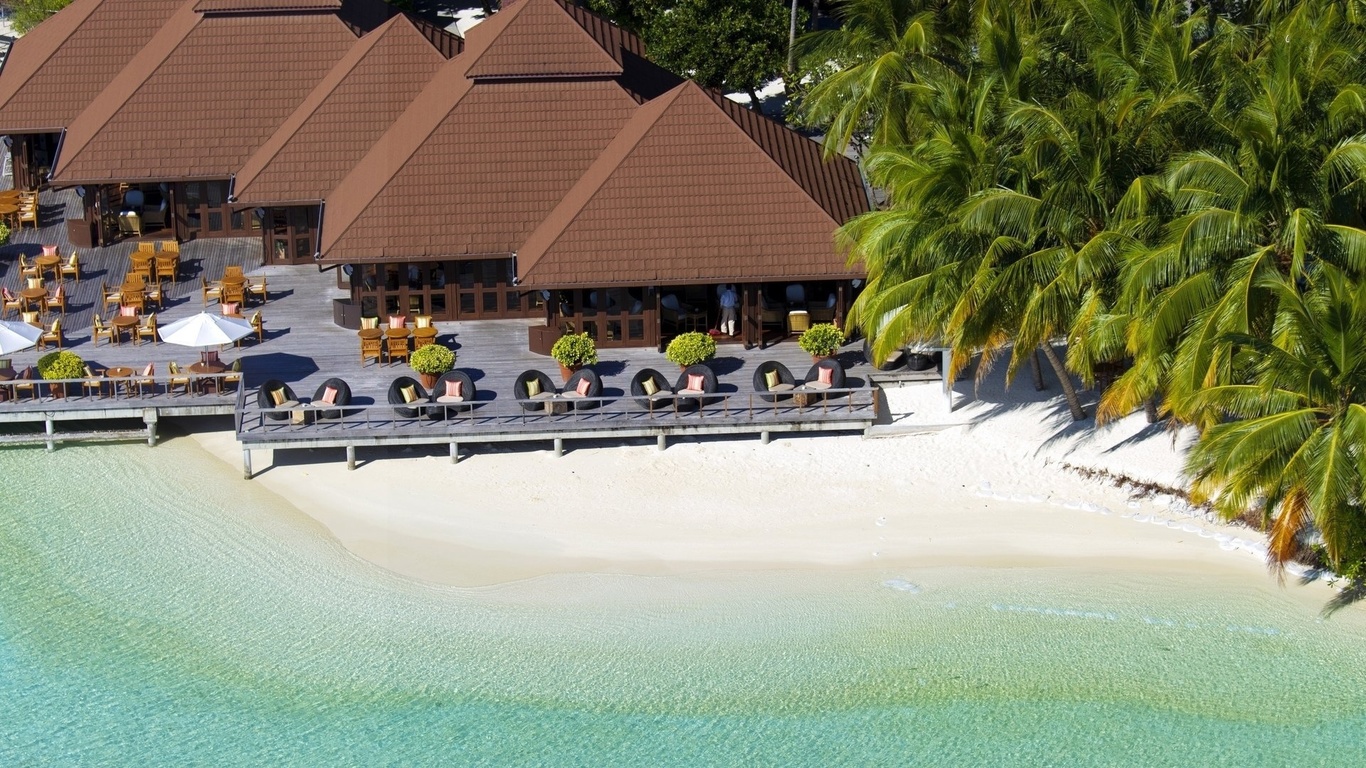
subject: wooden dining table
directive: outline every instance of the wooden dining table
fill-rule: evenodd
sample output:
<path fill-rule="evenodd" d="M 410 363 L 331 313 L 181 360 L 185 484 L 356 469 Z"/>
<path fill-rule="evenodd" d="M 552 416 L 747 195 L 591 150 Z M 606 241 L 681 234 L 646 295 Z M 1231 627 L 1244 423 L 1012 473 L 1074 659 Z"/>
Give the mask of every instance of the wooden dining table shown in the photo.
<path fill-rule="evenodd" d="M 13 221 L 20 211 L 20 206 L 14 203 L 7 201 L 0 201 L 0 219 L 12 227 L 17 222 Z"/>
<path fill-rule="evenodd" d="M 115 330 L 115 339 L 116 343 L 121 345 L 123 332 L 127 331 L 133 333 L 140 322 L 141 318 L 137 316 L 114 315 L 110 321 Z M 133 339 L 130 334 L 130 341 Z"/>
<path fill-rule="evenodd" d="M 42 255 L 35 258 L 34 263 L 39 268 L 39 274 L 42 275 L 50 271 L 53 275 L 54 279 L 60 280 L 60 269 L 61 259 L 60 255 L 54 254 L 50 255 Z"/>
<path fill-rule="evenodd" d="M 31 308 L 36 301 L 41 309 L 42 301 L 46 299 L 48 292 L 45 287 L 23 288 L 19 293 L 20 297 L 24 300 L 26 308 Z"/>

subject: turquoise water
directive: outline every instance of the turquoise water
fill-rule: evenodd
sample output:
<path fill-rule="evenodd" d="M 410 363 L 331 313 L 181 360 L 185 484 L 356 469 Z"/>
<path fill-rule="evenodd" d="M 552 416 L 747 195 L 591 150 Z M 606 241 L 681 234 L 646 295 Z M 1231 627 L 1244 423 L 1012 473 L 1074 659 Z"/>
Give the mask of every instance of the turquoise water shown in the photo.
<path fill-rule="evenodd" d="M 1366 746 L 1366 610 L 1356 606 L 1323 620 L 1313 599 L 1271 584 L 1059 569 L 733 574 L 668 577 L 568 575 L 485 588 L 448 588 L 410 582 L 354 558 L 312 523 L 181 440 L 150 450 L 136 446 L 0 452 L 0 765 L 951 765 L 1343 765 L 1357 763 Z"/>

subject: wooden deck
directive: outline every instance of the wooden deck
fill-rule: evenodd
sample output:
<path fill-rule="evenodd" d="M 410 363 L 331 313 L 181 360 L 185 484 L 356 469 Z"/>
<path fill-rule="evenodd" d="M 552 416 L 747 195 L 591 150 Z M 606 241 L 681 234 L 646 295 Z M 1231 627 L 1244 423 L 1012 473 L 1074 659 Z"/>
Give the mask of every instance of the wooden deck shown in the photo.
<path fill-rule="evenodd" d="M 160 326 L 204 310 L 199 279 L 217 279 L 228 265 L 242 266 L 249 275 L 265 275 L 269 291 L 268 302 L 247 308 L 262 311 L 267 339 L 222 351 L 224 361 L 242 357 L 246 396 L 167 393 L 164 386 L 138 397 L 79 395 L 53 399 L 40 390 L 36 398 L 0 403 L 0 422 L 43 422 L 86 419 L 139 418 L 144 420 L 181 415 L 236 413 L 243 448 L 464 441 L 487 442 L 503 439 L 561 439 L 567 436 L 632 436 L 735 431 L 760 432 L 817 429 L 863 429 L 874 419 L 870 372 L 857 346 L 851 345 L 839 355 L 849 375 L 846 409 L 833 414 L 828 408 L 775 408 L 753 396 L 752 377 L 756 364 L 771 359 L 783 362 L 800 380 L 812 362 L 791 339 L 763 349 L 745 350 L 739 345 L 725 344 L 712 364 L 719 382 L 718 402 L 699 411 L 659 414 L 643 413 L 627 395 L 631 378 L 641 367 L 653 367 L 672 379 L 678 370 L 655 349 L 601 350 L 597 370 L 604 382 L 604 407 L 559 418 L 532 418 L 511 398 L 514 383 L 521 372 L 534 368 L 559 381 L 555 361 L 527 350 L 527 320 L 493 320 L 438 323 L 438 341 L 457 351 L 457 368 L 470 375 L 478 390 L 478 408 L 467 417 L 437 422 L 397 419 L 385 399 L 393 378 L 413 374 L 407 365 L 360 364 L 357 333 L 334 325 L 331 300 L 348 296 L 336 286 L 336 273 L 311 266 L 261 267 L 258 239 L 216 239 L 182 243 L 182 271 L 157 318 Z M 105 248 L 79 249 L 83 279 L 70 289 L 65 348 L 75 351 L 97 368 L 120 366 L 139 370 L 151 362 L 163 384 L 170 361 L 186 364 L 197 360 L 197 350 L 166 344 L 92 344 L 91 318 L 101 312 L 100 283 L 121 284 L 134 245 L 127 243 Z M 332 424 L 295 425 L 264 420 L 255 404 L 254 389 L 267 379 L 283 379 L 303 398 L 309 400 L 325 379 L 335 376 L 349 382 L 358 416 Z M 0 282 L 14 291 L 22 283 L 15 263 L 20 252 L 32 258 L 43 244 L 59 244 L 64 257 L 73 250 L 65 237 L 64 219 L 78 215 L 74 193 L 46 192 L 42 195 L 44 228 L 15 231 L 11 243 L 0 249 Z M 30 350 L 11 356 L 16 369 L 33 363 L 44 351 Z"/>

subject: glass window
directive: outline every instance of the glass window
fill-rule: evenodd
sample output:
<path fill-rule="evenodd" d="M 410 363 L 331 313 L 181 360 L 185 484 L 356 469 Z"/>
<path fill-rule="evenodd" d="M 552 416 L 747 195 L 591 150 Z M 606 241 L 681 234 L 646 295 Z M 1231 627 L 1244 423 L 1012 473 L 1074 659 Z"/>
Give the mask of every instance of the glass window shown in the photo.
<path fill-rule="evenodd" d="M 505 295 L 506 308 L 510 311 L 517 311 L 520 307 L 520 299 L 518 291 L 508 291 Z"/>
<path fill-rule="evenodd" d="M 207 207 L 222 207 L 226 199 L 226 192 L 227 186 L 226 182 L 209 182 L 205 184 L 206 189 Z"/>
<path fill-rule="evenodd" d="M 459 297 L 459 314 L 468 316 L 474 314 L 476 305 L 475 298 L 472 293 L 462 293 Z"/>
<path fill-rule="evenodd" d="M 274 241 L 274 256 L 277 261 L 284 261 L 288 259 L 288 244 L 285 239 L 277 238 Z"/>
<path fill-rule="evenodd" d="M 191 209 L 201 205 L 202 195 L 202 186 L 198 181 L 184 184 L 183 189 L 184 204 Z"/>
<path fill-rule="evenodd" d="M 210 232 L 219 232 L 223 231 L 223 215 L 221 211 L 211 211 L 208 216 L 208 227 Z"/>
<path fill-rule="evenodd" d="M 458 273 L 458 283 L 460 288 L 465 289 L 470 289 L 474 287 L 474 274 L 475 262 L 463 261 L 459 262 Z"/>
<path fill-rule="evenodd" d="M 438 293 L 433 292 L 430 296 L 431 314 L 436 317 L 446 317 L 447 307 L 446 296 L 444 292 Z"/>
<path fill-rule="evenodd" d="M 621 339 L 621 330 L 622 326 L 620 320 L 610 320 L 605 323 L 605 325 L 607 336 L 607 340 L 615 341 Z"/>
<path fill-rule="evenodd" d="M 232 230 L 239 231 L 245 228 L 245 219 L 244 212 L 240 210 L 232 210 L 230 218 Z"/>
<path fill-rule="evenodd" d="M 499 310 L 499 300 L 498 293 L 493 291 L 482 292 L 483 313 L 497 313 Z"/>
<path fill-rule="evenodd" d="M 627 323 L 628 338 L 632 340 L 640 340 L 644 339 L 644 320 L 630 319 Z"/>
<path fill-rule="evenodd" d="M 295 238 L 295 256 L 299 259 L 306 259 L 311 258 L 313 254 L 309 240 L 306 238 Z"/>

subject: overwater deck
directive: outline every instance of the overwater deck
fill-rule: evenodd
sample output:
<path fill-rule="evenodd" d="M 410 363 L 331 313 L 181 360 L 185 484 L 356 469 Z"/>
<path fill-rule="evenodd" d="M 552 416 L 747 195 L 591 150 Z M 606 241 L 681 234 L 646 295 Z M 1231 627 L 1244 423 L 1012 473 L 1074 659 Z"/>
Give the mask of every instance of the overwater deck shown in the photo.
<path fill-rule="evenodd" d="M 243 449 L 486 442 L 532 440 L 561 441 L 581 437 L 632 437 L 864 429 L 876 418 L 876 397 L 862 353 L 852 346 L 839 355 L 848 373 L 848 389 L 810 406 L 768 402 L 753 394 L 753 367 L 765 360 L 782 361 L 800 379 L 812 361 L 792 340 L 753 351 L 725 343 L 712 365 L 718 376 L 718 396 L 698 409 L 667 407 L 653 411 L 640 407 L 628 393 L 630 380 L 641 367 L 652 367 L 673 378 L 677 369 L 655 349 L 603 349 L 597 369 L 605 385 L 601 407 L 564 414 L 532 414 L 513 399 L 512 390 L 519 373 L 534 368 L 558 379 L 555 361 L 527 350 L 527 329 L 532 320 L 493 320 L 438 323 L 438 341 L 457 351 L 457 368 L 469 374 L 479 392 L 476 407 L 439 421 L 400 418 L 386 401 L 388 387 L 395 377 L 413 374 L 406 365 L 361 364 L 356 333 L 333 324 L 332 299 L 346 297 L 334 274 L 311 266 L 261 267 L 259 240 L 219 239 L 183 243 L 181 277 L 169 290 L 157 320 L 161 326 L 204 310 L 200 279 L 217 279 L 229 264 L 266 277 L 269 295 L 261 309 L 267 338 L 222 352 L 225 362 L 241 356 L 245 393 L 233 390 L 223 395 L 167 392 L 169 362 L 193 363 L 198 351 L 163 343 L 93 344 L 90 320 L 102 311 L 100 283 L 121 284 L 134 244 L 78 250 L 82 264 L 81 283 L 70 286 L 64 347 L 78 353 L 96 368 L 156 366 L 155 387 L 140 396 L 107 385 L 99 394 L 72 387 L 65 398 L 52 398 L 40 382 L 35 395 L 0 404 L 0 424 L 41 424 L 44 432 L 12 435 L 7 440 L 50 442 L 98 435 L 99 430 L 69 432 L 61 423 L 117 419 L 141 419 L 151 440 L 160 419 L 196 415 L 233 415 Z M 267 379 L 281 379 L 306 399 L 326 380 L 333 376 L 346 380 L 353 391 L 352 414 L 343 419 L 299 424 L 265 419 L 255 404 L 254 389 Z M 20 252 L 32 258 L 43 244 L 59 244 L 64 257 L 72 251 L 61 220 L 80 214 L 71 192 L 44 192 L 44 228 L 18 230 L 0 253 L 0 283 L 15 291 L 22 283 L 15 263 Z M 33 363 L 44 351 L 30 350 L 11 356 L 17 369 Z M 141 437 L 143 432 L 125 431 L 114 439 Z"/>

